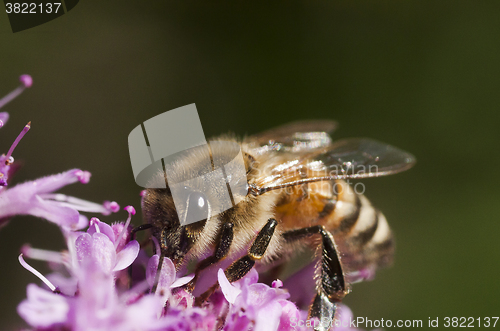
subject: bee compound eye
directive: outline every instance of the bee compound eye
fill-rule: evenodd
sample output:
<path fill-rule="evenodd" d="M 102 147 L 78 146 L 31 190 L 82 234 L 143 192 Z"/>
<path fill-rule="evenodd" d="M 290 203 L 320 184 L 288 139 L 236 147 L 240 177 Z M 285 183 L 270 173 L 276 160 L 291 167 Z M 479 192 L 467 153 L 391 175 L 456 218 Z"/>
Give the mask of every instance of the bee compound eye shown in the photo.
<path fill-rule="evenodd" d="M 206 195 L 201 192 L 193 192 L 189 194 L 187 203 L 187 207 L 185 224 L 195 223 L 196 222 L 207 219 L 209 216 L 209 203 Z"/>

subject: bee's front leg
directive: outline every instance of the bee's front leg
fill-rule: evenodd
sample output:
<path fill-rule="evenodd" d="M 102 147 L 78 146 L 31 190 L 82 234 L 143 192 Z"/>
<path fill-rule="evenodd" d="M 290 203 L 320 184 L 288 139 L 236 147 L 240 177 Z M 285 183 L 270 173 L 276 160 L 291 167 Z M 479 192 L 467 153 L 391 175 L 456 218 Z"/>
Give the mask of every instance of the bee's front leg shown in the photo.
<path fill-rule="evenodd" d="M 284 239 L 288 242 L 292 242 L 313 235 L 321 235 L 322 239 L 322 247 L 321 262 L 319 265 L 319 276 L 317 287 L 317 292 L 309 309 L 309 318 L 318 318 L 320 323 L 315 328 L 315 330 L 328 330 L 333 321 L 337 307 L 336 303 L 341 301 L 345 295 L 345 281 L 339 256 L 336 249 L 332 235 L 321 226 L 313 226 L 311 227 L 289 231 L 283 234 Z"/>
<path fill-rule="evenodd" d="M 264 254 L 270 242 L 278 222 L 274 219 L 269 219 L 265 226 L 261 230 L 246 255 L 232 263 L 224 272 L 229 282 L 234 282 L 245 276 L 251 269 L 254 265 L 256 260 L 260 260 Z M 218 288 L 218 283 L 217 283 L 195 300 L 199 304 L 200 304 L 208 299 L 208 297 Z"/>
<path fill-rule="evenodd" d="M 199 273 L 206 268 L 224 259 L 227 255 L 229 251 L 233 238 L 233 223 L 224 223 L 222 227 L 221 234 L 214 254 L 203 260 L 198 263 L 195 270 L 195 276 L 187 285 L 187 289 L 192 292 L 195 288 L 195 284 L 199 276 Z"/>
<path fill-rule="evenodd" d="M 274 233 L 274 231 L 277 225 L 277 221 L 274 219 L 269 219 L 267 223 L 261 230 L 257 236 L 254 242 L 250 248 L 247 255 L 234 262 L 225 270 L 225 274 L 229 281 L 230 282 L 234 282 L 240 279 L 248 273 L 254 265 L 256 260 L 260 260 L 264 254 L 269 244 Z"/>

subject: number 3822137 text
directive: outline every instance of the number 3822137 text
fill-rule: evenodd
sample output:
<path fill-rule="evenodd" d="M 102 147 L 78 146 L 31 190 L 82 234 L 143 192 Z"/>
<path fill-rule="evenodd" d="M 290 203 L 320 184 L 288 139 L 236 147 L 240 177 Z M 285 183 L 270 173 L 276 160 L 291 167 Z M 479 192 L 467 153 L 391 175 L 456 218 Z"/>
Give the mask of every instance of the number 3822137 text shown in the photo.
<path fill-rule="evenodd" d="M 17 14 L 21 13 L 22 14 L 29 14 L 44 13 L 49 14 L 54 13 L 58 13 L 59 10 L 61 10 L 61 3 L 52 3 L 46 2 L 48 3 L 5 3 L 6 8 L 6 12 L 9 14 L 13 13 Z"/>

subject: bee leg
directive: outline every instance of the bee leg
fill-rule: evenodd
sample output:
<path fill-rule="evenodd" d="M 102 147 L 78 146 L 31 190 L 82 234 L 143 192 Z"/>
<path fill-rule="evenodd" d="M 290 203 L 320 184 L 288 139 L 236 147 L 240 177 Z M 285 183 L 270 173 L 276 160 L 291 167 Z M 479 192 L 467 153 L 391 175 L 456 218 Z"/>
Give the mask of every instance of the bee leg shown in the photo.
<path fill-rule="evenodd" d="M 267 223 L 261 230 L 250 248 L 247 255 L 234 262 L 225 270 L 225 274 L 229 281 L 230 282 L 234 282 L 240 279 L 248 273 L 254 265 L 256 260 L 260 260 L 263 256 L 270 242 L 277 224 L 277 220 L 270 218 Z"/>
<path fill-rule="evenodd" d="M 233 239 L 233 223 L 224 223 L 221 232 L 220 239 L 213 255 L 199 262 L 196 268 L 195 272 L 195 276 L 187 285 L 187 289 L 192 292 L 194 290 L 196 281 L 198 278 L 201 271 L 206 268 L 217 262 L 222 260 L 226 257 Z"/>
<path fill-rule="evenodd" d="M 332 235 L 321 226 L 314 226 L 290 231 L 283 233 L 283 238 L 288 242 L 292 242 L 313 235 L 321 234 L 322 240 L 322 253 L 321 260 L 319 264 L 319 276 L 317 287 L 317 293 L 313 300 L 309 310 L 309 318 L 318 318 L 320 323 L 315 328 L 315 330 L 328 330 L 333 321 L 337 307 L 337 302 L 341 301 L 345 295 L 345 281 L 339 256 Z"/>
<path fill-rule="evenodd" d="M 270 242 L 277 224 L 278 224 L 276 220 L 271 218 L 261 230 L 249 250 L 247 255 L 246 255 L 232 263 L 224 272 L 229 282 L 234 282 L 240 279 L 248 273 L 254 265 L 256 260 L 260 260 L 264 254 Z M 218 287 L 218 283 L 217 283 L 204 293 L 200 297 L 196 299 L 198 304 L 206 300 Z"/>

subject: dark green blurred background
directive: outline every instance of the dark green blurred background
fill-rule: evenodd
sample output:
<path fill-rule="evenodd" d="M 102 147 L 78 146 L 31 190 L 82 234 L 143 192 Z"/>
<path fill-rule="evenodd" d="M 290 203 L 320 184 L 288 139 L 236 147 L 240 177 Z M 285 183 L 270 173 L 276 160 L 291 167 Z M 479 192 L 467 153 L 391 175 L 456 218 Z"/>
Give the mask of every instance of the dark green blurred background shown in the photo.
<path fill-rule="evenodd" d="M 498 211 L 500 96 L 500 1 L 276 1 L 272 2 L 166 1 L 118 1 L 112 3 L 81 1 L 71 12 L 47 24 L 15 34 L 11 33 L 6 14 L 0 14 L 0 93 L 4 95 L 16 86 L 19 74 L 30 73 L 34 79 L 34 87 L 3 109 L 11 114 L 11 120 L 1 131 L 0 151 L 6 151 L 26 122 L 32 120 L 32 128 L 13 155 L 26 163 L 16 177 L 16 183 L 76 167 L 92 171 L 93 177 L 87 186 L 76 184 L 61 191 L 95 201 L 110 199 L 139 207 L 139 192 L 132 175 L 127 146 L 127 134 L 141 122 L 164 111 L 195 102 L 207 136 L 232 131 L 238 134 L 254 133 L 292 120 L 329 118 L 338 120 L 341 125 L 336 137 L 366 136 L 396 145 L 417 155 L 417 167 L 403 174 L 365 181 L 368 197 L 385 213 L 397 237 L 397 255 L 394 267 L 379 272 L 374 281 L 356 285 L 345 301 L 357 315 L 375 319 L 424 319 L 449 316 L 499 316 L 500 226 Z M 31 217 L 15 217 L 8 226 L 0 230 L 0 320 L 4 329 L 22 325 L 15 306 L 25 297 L 26 284 L 38 280 L 17 263 L 20 246 L 26 242 L 40 248 L 59 249 L 64 245 L 56 225 Z M 123 212 L 103 219 L 110 222 L 127 216 Z M 46 272 L 43 262 L 32 264 Z M 140 217 L 134 217 L 134 224 L 140 224 Z"/>

